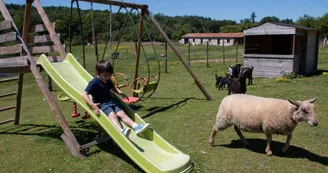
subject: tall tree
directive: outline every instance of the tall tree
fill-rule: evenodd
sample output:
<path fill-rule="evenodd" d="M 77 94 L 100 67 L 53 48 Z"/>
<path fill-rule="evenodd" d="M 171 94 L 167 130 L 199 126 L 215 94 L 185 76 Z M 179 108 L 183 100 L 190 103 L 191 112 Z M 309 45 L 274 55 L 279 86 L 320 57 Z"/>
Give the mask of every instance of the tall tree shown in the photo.
<path fill-rule="evenodd" d="M 252 12 L 250 19 L 253 24 L 255 21 L 256 16 L 257 17 L 255 13 L 256 12 Z"/>
<path fill-rule="evenodd" d="M 280 19 L 274 16 L 267 16 L 263 18 L 262 18 L 259 23 L 262 24 L 269 22 L 271 22 L 275 23 L 280 21 Z"/>

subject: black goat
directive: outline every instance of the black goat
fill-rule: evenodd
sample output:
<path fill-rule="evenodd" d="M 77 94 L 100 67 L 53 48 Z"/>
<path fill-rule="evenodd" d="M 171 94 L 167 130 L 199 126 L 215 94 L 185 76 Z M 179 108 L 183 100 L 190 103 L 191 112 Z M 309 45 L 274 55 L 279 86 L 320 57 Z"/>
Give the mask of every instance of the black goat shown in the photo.
<path fill-rule="evenodd" d="M 239 73 L 238 77 L 235 77 L 231 75 L 229 75 L 228 80 L 228 95 L 233 94 L 239 93 L 241 94 L 245 94 L 247 90 L 246 87 L 246 78 L 244 74 L 244 73 L 240 72 L 242 73 Z"/>
<path fill-rule="evenodd" d="M 249 79 L 248 80 L 248 85 L 252 85 L 253 81 L 252 72 L 253 74 L 253 66 L 249 67 L 246 67 L 242 68 L 241 72 L 244 74 L 245 78 Z"/>
<path fill-rule="evenodd" d="M 235 65 L 230 65 L 228 70 L 228 74 L 234 77 L 238 77 L 238 76 L 240 73 L 242 64 L 237 64 Z"/>
<path fill-rule="evenodd" d="M 227 77 L 224 77 L 219 76 L 215 75 L 216 81 L 215 85 L 217 89 L 218 87 L 219 90 L 223 90 L 224 87 L 225 89 L 225 85 L 229 84 L 228 83 L 228 81 Z M 227 76 L 227 74 L 225 75 Z"/>

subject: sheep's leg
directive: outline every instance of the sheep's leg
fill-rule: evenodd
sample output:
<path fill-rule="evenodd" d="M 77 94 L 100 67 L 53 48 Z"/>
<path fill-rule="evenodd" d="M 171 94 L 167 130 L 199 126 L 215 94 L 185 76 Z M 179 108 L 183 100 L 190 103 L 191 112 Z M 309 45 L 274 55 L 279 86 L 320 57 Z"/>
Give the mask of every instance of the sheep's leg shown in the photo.
<path fill-rule="evenodd" d="M 267 146 L 265 150 L 268 156 L 271 156 L 272 155 L 271 146 L 270 147 L 272 139 L 272 135 L 270 134 L 266 134 L 267 138 Z"/>
<path fill-rule="evenodd" d="M 211 134 L 209 139 L 209 143 L 213 148 L 214 144 L 214 140 L 215 136 L 218 131 L 219 130 L 223 130 L 232 125 L 229 125 L 231 124 L 225 123 L 222 121 L 217 121 L 215 125 L 213 126 Z"/>
<path fill-rule="evenodd" d="M 234 126 L 234 129 L 240 138 L 241 140 L 244 144 L 244 145 L 248 146 L 250 144 L 248 142 L 243 135 L 240 130 L 237 126 Z"/>
<path fill-rule="evenodd" d="M 282 152 L 285 153 L 286 153 L 289 147 L 291 139 L 292 139 L 292 133 L 289 133 L 287 136 L 287 140 L 283 148 L 282 147 Z"/>

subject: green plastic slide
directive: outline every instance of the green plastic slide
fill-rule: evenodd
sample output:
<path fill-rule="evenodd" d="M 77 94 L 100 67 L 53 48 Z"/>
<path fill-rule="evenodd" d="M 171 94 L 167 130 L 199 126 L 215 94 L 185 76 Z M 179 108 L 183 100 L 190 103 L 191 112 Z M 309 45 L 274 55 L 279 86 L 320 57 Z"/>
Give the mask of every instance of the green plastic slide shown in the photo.
<path fill-rule="evenodd" d="M 190 159 L 190 156 L 183 153 L 171 145 L 155 132 L 151 127 L 137 136 L 132 129 L 130 136 L 128 137 L 123 136 L 120 132 L 103 112 L 97 116 L 83 99 L 81 95 L 88 83 L 93 77 L 78 63 L 72 54 L 68 54 L 63 62 L 55 63 L 50 63 L 45 55 L 41 55 L 37 63 L 37 64 L 41 65 L 46 72 L 61 89 L 68 96 L 87 111 L 110 136 L 125 153 L 141 168 L 146 172 L 159 173 L 189 172 L 193 169 L 193 165 Z M 141 117 L 137 114 L 117 96 L 114 96 L 121 105 L 126 114 L 137 123 L 145 123 Z"/>

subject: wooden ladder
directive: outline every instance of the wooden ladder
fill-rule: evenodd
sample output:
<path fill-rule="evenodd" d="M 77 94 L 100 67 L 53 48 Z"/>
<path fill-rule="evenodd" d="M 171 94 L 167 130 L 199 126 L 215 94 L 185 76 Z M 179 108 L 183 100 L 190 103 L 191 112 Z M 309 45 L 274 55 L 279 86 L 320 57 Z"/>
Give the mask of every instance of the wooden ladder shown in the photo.
<path fill-rule="evenodd" d="M 17 33 L 16 33 L 10 20 L 0 21 L 0 73 L 17 73 L 22 74 L 28 72 L 29 68 L 28 64 L 27 57 L 21 56 L 23 51 L 22 44 L 16 42 L 18 39 Z M 8 106 L 0 108 L 0 112 L 10 110 L 15 108 L 15 117 L 7 120 L 0 121 L 0 124 L 2 124 L 14 121 L 14 124 L 17 125 L 19 124 L 20 109 L 21 104 L 22 88 L 22 80 L 23 79 L 19 80 L 19 75 L 15 77 L 5 78 L 0 80 L 1 87 L 5 87 L 5 84 L 10 81 L 18 80 L 18 85 L 17 92 L 15 91 L 7 93 L 0 93 L 0 98 L 8 97 L 11 96 L 16 95 L 16 105 Z"/>

